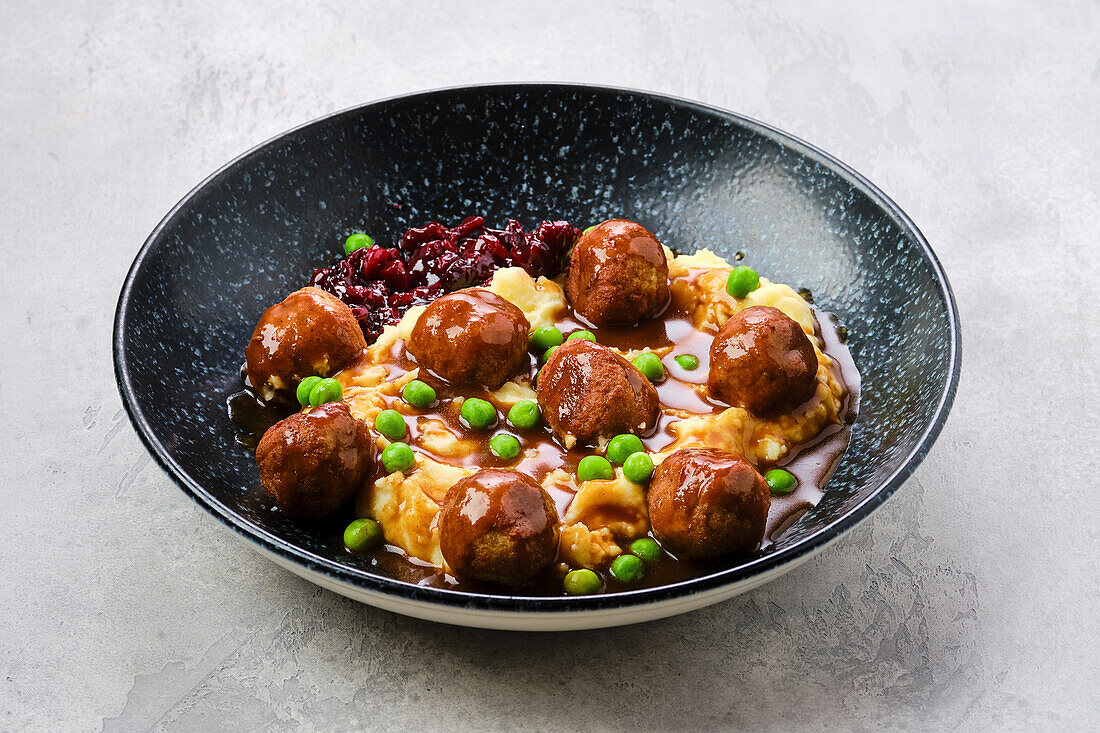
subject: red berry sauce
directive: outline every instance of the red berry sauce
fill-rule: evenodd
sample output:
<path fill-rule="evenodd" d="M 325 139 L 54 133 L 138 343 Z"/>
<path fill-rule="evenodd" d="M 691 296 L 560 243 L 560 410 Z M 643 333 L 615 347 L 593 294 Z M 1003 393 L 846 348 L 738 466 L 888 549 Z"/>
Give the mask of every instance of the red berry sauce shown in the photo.
<path fill-rule="evenodd" d="M 516 220 L 509 220 L 504 229 L 489 229 L 481 216 L 470 216 L 452 229 L 436 222 L 406 231 L 395 249 L 374 245 L 354 251 L 331 266 L 314 270 L 309 284 L 330 292 L 350 306 L 361 326 L 368 342 L 374 342 L 385 325 L 397 323 L 410 307 L 428 303 L 446 293 L 487 282 L 497 269 L 519 265 L 533 276 L 556 276 L 566 268 L 569 251 L 582 232 L 565 221 L 544 221 L 527 234 Z"/>

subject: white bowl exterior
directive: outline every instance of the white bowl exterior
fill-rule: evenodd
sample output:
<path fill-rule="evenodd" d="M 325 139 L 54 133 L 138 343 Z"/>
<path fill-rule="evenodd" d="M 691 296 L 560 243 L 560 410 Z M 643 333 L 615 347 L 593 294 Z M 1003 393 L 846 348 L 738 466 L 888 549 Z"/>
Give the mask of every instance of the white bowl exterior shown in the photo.
<path fill-rule="evenodd" d="M 361 587 L 300 565 L 252 542 L 246 544 L 277 564 L 311 583 L 356 601 L 399 614 L 430 621 L 468 627 L 516 631 L 569 631 L 622 626 L 665 618 L 699 609 L 723 601 L 767 583 L 801 564 L 836 541 L 837 537 L 795 559 L 737 582 L 685 596 L 666 599 L 647 604 L 589 610 L 547 611 L 504 611 L 461 607 L 408 599 Z"/>

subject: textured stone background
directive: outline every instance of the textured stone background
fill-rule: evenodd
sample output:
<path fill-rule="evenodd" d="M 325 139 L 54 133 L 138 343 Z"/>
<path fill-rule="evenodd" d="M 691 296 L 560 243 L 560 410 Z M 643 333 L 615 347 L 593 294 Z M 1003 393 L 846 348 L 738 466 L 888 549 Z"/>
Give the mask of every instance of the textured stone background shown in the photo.
<path fill-rule="evenodd" d="M 1097 485 L 1098 239 L 1100 71 L 1100 9 L 1095 2 L 781 3 L 495 3 L 407 2 L 356 6 L 337 2 L 101 2 L 8 0 L 0 13 L 0 155 L 0 286 L 8 298 L 0 325 L 0 729 L 313 729 L 654 729 L 730 727 L 774 729 L 1083 729 L 1097 725 L 1100 636 Z M 881 510 L 831 549 L 762 589 L 689 616 L 618 630 L 536 636 L 463 630 L 393 616 L 321 591 L 260 558 L 177 490 L 145 453 L 123 414 L 111 374 L 110 327 L 118 288 L 137 248 L 162 215 L 205 174 L 258 141 L 320 114 L 388 95 L 447 85 L 501 80 L 587 81 L 639 87 L 695 98 L 766 120 L 818 144 L 868 175 L 909 212 L 936 248 L 955 286 L 964 324 L 964 372 L 955 409 L 937 446 L 915 476 Z"/>

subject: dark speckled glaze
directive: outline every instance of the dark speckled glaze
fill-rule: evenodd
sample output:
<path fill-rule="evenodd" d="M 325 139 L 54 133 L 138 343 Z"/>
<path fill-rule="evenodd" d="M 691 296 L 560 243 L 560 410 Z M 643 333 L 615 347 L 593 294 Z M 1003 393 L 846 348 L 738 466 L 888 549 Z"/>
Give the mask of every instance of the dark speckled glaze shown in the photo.
<path fill-rule="evenodd" d="M 283 134 L 238 158 L 203 182 L 172 210 L 143 245 L 120 293 L 114 335 L 115 374 L 129 415 L 147 447 L 179 485 L 212 513 L 265 549 L 335 580 L 415 600 L 487 610 L 569 611 L 646 603 L 691 594 L 739 581 L 799 558 L 850 528 L 894 492 L 925 455 L 943 425 L 956 389 L 960 356 L 958 315 L 946 277 L 921 234 L 895 204 L 862 177 L 826 154 L 778 130 L 725 111 L 643 92 L 582 86 L 523 84 L 441 90 L 386 100 L 328 116 Z M 771 279 L 810 289 L 818 306 L 838 314 L 850 332 L 849 345 L 862 374 L 861 411 L 852 442 L 820 502 L 765 552 L 735 567 L 674 586 L 586 598 L 533 598 L 481 595 L 418 587 L 379 576 L 352 559 L 312 525 L 289 519 L 259 500 L 257 467 L 248 452 L 236 446 L 224 399 L 238 387 L 244 348 L 261 311 L 306 282 L 313 267 L 333 261 L 346 234 L 366 228 L 379 243 L 394 242 L 406 228 L 436 219 L 450 224 L 477 212 L 498 226 L 511 216 L 530 226 L 544 218 L 567 219 L 581 227 L 611 217 L 639 221 L 677 251 L 708 247 L 728 257 L 744 249 L 746 262 Z"/>

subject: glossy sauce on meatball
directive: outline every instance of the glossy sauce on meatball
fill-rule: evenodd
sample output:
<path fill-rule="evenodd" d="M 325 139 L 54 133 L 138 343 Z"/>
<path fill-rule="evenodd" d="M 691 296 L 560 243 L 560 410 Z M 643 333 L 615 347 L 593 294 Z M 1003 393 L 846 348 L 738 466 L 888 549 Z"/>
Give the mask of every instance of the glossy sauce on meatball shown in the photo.
<path fill-rule="evenodd" d="M 648 434 L 656 426 L 660 405 L 657 390 L 632 364 L 606 347 L 584 339 L 572 339 L 557 348 L 540 371 L 537 382 L 537 397 L 545 418 L 556 436 L 564 442 L 570 435 L 579 444 L 590 443 L 600 436 L 610 436 L 620 433 Z"/>
<path fill-rule="evenodd" d="M 761 476 L 747 462 L 735 455 L 712 449 L 693 448 L 675 451 L 655 470 L 647 497 L 647 507 L 654 534 L 678 556 L 694 559 L 709 559 L 732 554 L 743 554 L 754 550 L 763 539 L 771 503 L 769 489 Z"/>
<path fill-rule="evenodd" d="M 711 395 L 729 404 L 742 407 L 756 415 L 773 415 L 793 410 L 814 395 L 818 362 L 815 350 L 801 327 L 779 309 L 767 306 L 754 306 L 736 313 L 720 329 L 710 349 L 710 371 L 708 382 Z"/>
<path fill-rule="evenodd" d="M 329 514 L 351 497 L 367 478 L 372 468 L 372 439 L 366 424 L 353 418 L 345 402 L 331 402 L 305 412 L 292 415 L 269 428 L 259 442 L 256 457 L 264 490 L 280 509 L 291 517 L 320 517 Z"/>
<path fill-rule="evenodd" d="M 602 223 L 581 236 L 574 246 L 567 275 L 566 292 L 575 310 L 596 325 L 629 324 L 658 315 L 669 303 L 668 265 L 663 248 L 652 233 L 638 223 L 622 220 L 610 220 Z"/>
<path fill-rule="evenodd" d="M 528 582 L 555 558 L 558 539 L 558 517 L 552 498 L 529 476 L 512 470 L 483 469 L 451 486 L 445 498 L 440 512 L 440 547 L 446 561 L 457 574 L 471 578 L 500 583 L 515 587 Z"/>
<path fill-rule="evenodd" d="M 361 328 L 349 307 L 333 295 L 311 286 L 295 291 L 280 303 L 265 309 L 245 350 L 249 378 L 254 388 L 266 399 L 272 399 L 278 393 L 292 392 L 301 380 L 313 375 L 327 377 L 361 354 L 367 346 Z"/>
<path fill-rule="evenodd" d="M 526 353 L 530 325 L 523 313 L 518 307 L 492 292 L 479 288 L 471 288 L 446 295 L 433 302 L 417 320 L 407 345 L 408 350 L 422 367 L 453 383 L 482 386 L 492 390 L 499 388 L 529 360 Z"/>

